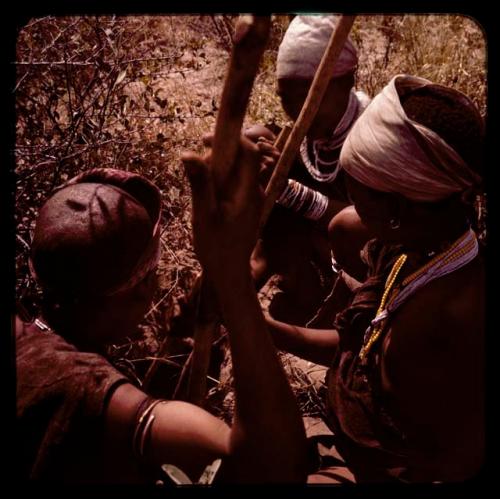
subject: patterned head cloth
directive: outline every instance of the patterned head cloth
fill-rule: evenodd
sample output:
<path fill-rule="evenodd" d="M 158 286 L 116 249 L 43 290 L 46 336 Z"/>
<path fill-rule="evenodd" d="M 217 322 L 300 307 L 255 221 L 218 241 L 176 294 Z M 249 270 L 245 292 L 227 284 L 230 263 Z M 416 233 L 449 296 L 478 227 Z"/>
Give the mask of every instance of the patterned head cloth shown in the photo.
<path fill-rule="evenodd" d="M 276 72 L 278 79 L 285 78 L 313 79 L 318 68 L 333 31 L 337 25 L 339 17 L 331 15 L 298 15 L 291 22 L 284 36 L 278 51 Z M 332 78 L 339 77 L 355 70 L 358 62 L 357 52 L 352 42 L 348 38 L 333 69 Z"/>
<path fill-rule="evenodd" d="M 340 157 L 341 167 L 355 179 L 368 187 L 379 191 L 398 193 L 411 200 L 433 202 L 444 199 L 454 193 L 461 192 L 480 183 L 481 177 L 469 167 L 457 152 L 432 130 L 408 118 L 401 103 L 401 98 L 414 89 L 430 86 L 437 87 L 451 95 L 459 105 L 469 106 L 473 105 L 465 94 L 440 86 L 422 78 L 406 75 L 397 75 L 389 83 L 372 101 L 351 129 L 343 146 Z"/>
<path fill-rule="evenodd" d="M 160 227 L 161 197 L 158 188 L 142 176 L 115 169 L 92 169 L 77 176 L 58 188 L 45 203 L 40 211 L 32 243 L 30 267 L 37 280 L 45 290 L 71 297 L 98 296 L 109 296 L 132 288 L 157 266 L 160 254 Z"/>

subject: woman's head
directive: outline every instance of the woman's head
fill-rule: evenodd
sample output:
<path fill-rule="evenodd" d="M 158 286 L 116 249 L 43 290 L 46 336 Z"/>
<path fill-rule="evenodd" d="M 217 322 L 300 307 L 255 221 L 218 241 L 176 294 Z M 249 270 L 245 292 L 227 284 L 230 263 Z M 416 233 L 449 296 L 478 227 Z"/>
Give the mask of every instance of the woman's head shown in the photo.
<path fill-rule="evenodd" d="M 338 23 L 338 17 L 331 15 L 310 15 L 308 16 L 296 16 L 289 25 L 278 51 L 276 70 L 278 85 L 277 90 L 282 102 L 283 108 L 291 119 L 297 119 L 331 36 Z M 346 109 L 350 92 L 354 85 L 354 75 L 358 61 L 356 49 L 348 38 L 335 65 L 332 69 L 331 80 L 313 124 L 307 135 L 312 138 L 325 138 L 331 135 Z"/>
<path fill-rule="evenodd" d="M 312 139 L 320 139 L 329 138 L 341 120 L 346 110 L 354 83 L 354 73 L 350 72 L 341 76 L 331 79 L 326 90 L 317 113 L 308 131 L 308 137 Z M 297 119 L 307 96 L 313 79 L 293 78 L 282 78 L 277 80 L 277 93 L 281 100 L 283 109 L 288 116 L 293 120 Z"/>
<path fill-rule="evenodd" d="M 416 77 L 401 75 L 394 78 L 374 100 L 354 126 L 345 143 L 341 155 L 341 164 L 347 174 L 347 183 L 357 210 L 364 221 L 384 239 L 395 239 L 403 237 L 405 229 L 408 233 L 406 238 L 418 237 L 443 224 L 450 226 L 464 222 L 467 211 L 462 201 L 467 192 L 478 189 L 481 183 L 481 168 L 484 127 L 482 119 L 475 107 L 467 97 L 458 91 L 437 85 Z"/>
<path fill-rule="evenodd" d="M 451 88 L 436 85 L 432 85 L 414 89 L 401 97 L 401 104 L 408 118 L 430 129 L 436 133 L 448 144 L 454 149 L 471 169 L 482 176 L 483 170 L 483 160 L 484 122 L 476 106 L 463 94 Z"/>
<path fill-rule="evenodd" d="M 54 328 L 61 330 L 102 331 L 120 331 L 125 336 L 138 324 L 151 300 L 150 284 L 159 259 L 159 229 L 160 199 L 158 190 L 148 181 L 137 175 L 110 169 L 99 169 L 90 171 L 72 180 L 58 190 L 46 201 L 39 214 L 33 238 L 30 265 L 44 293 L 44 315 Z"/>

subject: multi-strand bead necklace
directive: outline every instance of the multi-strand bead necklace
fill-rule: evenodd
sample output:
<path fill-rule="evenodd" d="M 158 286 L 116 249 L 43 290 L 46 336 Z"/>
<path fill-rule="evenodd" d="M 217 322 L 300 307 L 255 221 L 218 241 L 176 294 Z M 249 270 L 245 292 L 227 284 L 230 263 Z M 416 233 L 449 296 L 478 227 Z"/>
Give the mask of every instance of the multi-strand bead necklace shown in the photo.
<path fill-rule="evenodd" d="M 340 169 L 339 160 L 339 154 L 334 155 L 336 159 L 329 161 L 320 157 L 321 151 L 330 154 L 335 151 L 339 152 L 354 122 L 366 105 L 362 105 L 358 96 L 354 91 L 351 91 L 347 107 L 342 118 L 333 133 L 331 139 L 321 139 L 312 141 L 312 155 L 314 160 L 314 164 L 311 162 L 308 150 L 308 140 L 305 136 L 299 149 L 302 160 L 312 178 L 316 181 L 330 183 L 334 181 Z"/>
<path fill-rule="evenodd" d="M 396 288 L 394 285 L 399 273 L 407 260 L 407 255 L 403 254 L 397 259 L 392 268 L 386 281 L 382 298 L 375 317 L 372 321 L 365 334 L 364 343 L 359 354 L 360 361 L 366 364 L 368 354 L 374 344 L 380 336 L 387 322 L 387 318 L 414 293 L 426 284 L 437 278 L 450 273 L 466 265 L 478 254 L 478 243 L 475 233 L 470 229 L 445 251 L 437 255 L 426 264 L 408 276 Z"/>

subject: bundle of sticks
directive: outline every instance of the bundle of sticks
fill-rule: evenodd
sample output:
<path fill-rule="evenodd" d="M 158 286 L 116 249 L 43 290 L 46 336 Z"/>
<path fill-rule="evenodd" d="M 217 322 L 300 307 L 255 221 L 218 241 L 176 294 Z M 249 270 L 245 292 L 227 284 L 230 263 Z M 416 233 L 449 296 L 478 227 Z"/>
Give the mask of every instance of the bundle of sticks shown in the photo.
<path fill-rule="evenodd" d="M 216 185 L 222 186 L 228 177 L 239 147 L 242 126 L 256 74 L 269 36 L 271 20 L 269 16 L 244 15 L 239 18 L 236 25 L 232 52 L 221 100 L 212 147 L 212 164 L 214 168 Z M 354 16 L 342 16 L 329 41 L 300 113 L 292 128 L 284 126 L 275 144 L 281 155 L 265 190 L 265 197 L 261 220 L 261 228 L 265 225 L 276 200 L 285 187 L 290 169 L 299 147 L 315 117 L 332 74 L 332 70 L 341 52 L 354 21 Z M 175 397 L 188 372 L 189 376 L 186 399 L 195 404 L 202 405 L 206 395 L 206 383 L 212 345 L 217 336 L 220 320 L 215 299 L 215 294 L 207 277 L 201 272 L 196 279 L 194 287 L 199 289 L 194 335 L 194 346 L 178 382 Z M 155 375 L 160 361 L 154 361 L 146 374 L 143 384 L 145 390 Z M 165 354 L 163 345 L 158 356 L 162 358 Z"/>

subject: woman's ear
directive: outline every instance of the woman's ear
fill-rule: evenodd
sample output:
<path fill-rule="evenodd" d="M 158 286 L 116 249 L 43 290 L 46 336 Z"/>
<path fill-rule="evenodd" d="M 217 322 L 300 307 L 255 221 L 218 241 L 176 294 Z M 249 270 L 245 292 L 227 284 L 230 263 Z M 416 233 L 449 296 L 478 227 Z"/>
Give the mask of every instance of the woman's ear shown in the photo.
<path fill-rule="evenodd" d="M 386 204 L 387 208 L 388 218 L 389 227 L 394 230 L 398 229 L 402 226 L 405 226 L 408 220 L 409 216 L 409 203 L 407 199 L 403 196 L 398 193 L 388 193 L 386 196 Z"/>
<path fill-rule="evenodd" d="M 460 202 L 464 204 L 465 205 L 472 206 L 476 203 L 477 199 L 477 197 L 481 195 L 482 191 L 477 188 L 476 186 L 472 186 L 460 193 Z"/>

